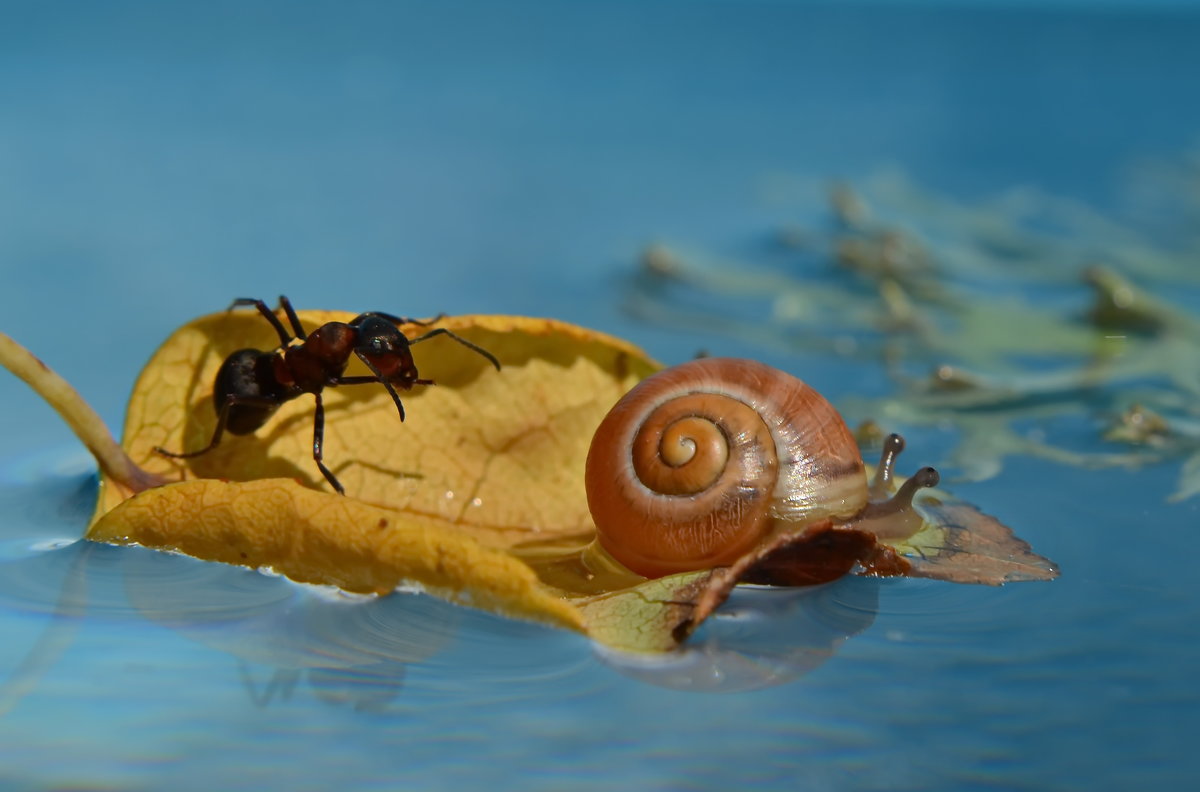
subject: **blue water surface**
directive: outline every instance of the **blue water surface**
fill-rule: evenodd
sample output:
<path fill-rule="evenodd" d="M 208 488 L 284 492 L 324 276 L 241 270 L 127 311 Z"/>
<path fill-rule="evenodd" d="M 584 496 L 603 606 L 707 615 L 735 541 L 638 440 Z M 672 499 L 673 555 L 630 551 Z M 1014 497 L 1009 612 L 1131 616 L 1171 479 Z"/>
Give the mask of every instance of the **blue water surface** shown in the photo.
<path fill-rule="evenodd" d="M 818 204 L 780 193 L 780 185 L 862 176 L 896 163 L 931 187 L 968 201 L 1026 183 L 1106 210 L 1119 208 L 1121 168 L 1132 160 L 1186 152 L 1200 130 L 1200 15 L 1193 4 L 677 2 L 451 2 L 0 3 L 0 325 L 68 378 L 115 428 L 139 368 L 173 327 L 241 296 L 289 295 L 298 306 L 411 314 L 483 312 L 557 316 L 630 338 L 664 361 L 684 360 L 698 349 L 772 359 L 837 399 L 887 385 L 882 372 L 814 355 L 785 356 L 715 333 L 639 324 L 620 309 L 641 246 L 658 237 L 737 247 Z M 992 588 L 914 580 L 846 580 L 811 591 L 741 591 L 682 657 L 656 664 L 606 654 L 576 635 L 501 619 L 407 592 L 365 601 L 253 572 L 145 550 L 78 544 L 90 512 L 95 476 L 90 460 L 54 414 L 13 377 L 0 375 L 0 782 L 11 789 L 970 789 L 1186 788 L 1200 778 L 1193 736 L 1200 732 L 1200 605 L 1190 561 L 1200 549 L 1197 498 L 1169 505 L 1178 467 L 1091 472 L 1031 459 L 1013 459 L 1000 477 L 957 488 L 1063 566 L 1060 581 Z M 929 428 L 910 438 L 910 456 L 941 442 Z"/>

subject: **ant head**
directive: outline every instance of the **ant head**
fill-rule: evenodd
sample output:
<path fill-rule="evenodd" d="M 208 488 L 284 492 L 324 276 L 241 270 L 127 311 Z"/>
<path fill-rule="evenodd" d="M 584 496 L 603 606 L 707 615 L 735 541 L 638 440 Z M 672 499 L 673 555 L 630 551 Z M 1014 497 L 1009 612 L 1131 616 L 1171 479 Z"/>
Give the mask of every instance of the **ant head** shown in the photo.
<path fill-rule="evenodd" d="M 358 350 L 365 354 L 374 356 L 393 355 L 402 347 L 407 348 L 407 343 L 398 344 L 395 336 L 388 334 L 381 334 L 360 338 Z"/>
<path fill-rule="evenodd" d="M 366 315 L 357 319 L 358 340 L 354 351 L 382 378 L 406 388 L 410 387 L 419 377 L 415 364 L 412 358 L 408 339 L 395 325 L 380 316 Z"/>

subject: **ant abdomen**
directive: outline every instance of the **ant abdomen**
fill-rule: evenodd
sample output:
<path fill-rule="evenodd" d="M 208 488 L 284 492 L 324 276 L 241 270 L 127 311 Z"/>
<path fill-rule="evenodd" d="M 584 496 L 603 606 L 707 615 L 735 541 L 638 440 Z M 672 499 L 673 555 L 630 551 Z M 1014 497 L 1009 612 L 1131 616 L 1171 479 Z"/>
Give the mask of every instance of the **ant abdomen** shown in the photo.
<path fill-rule="evenodd" d="M 219 418 L 225 412 L 225 430 L 236 435 L 252 434 L 264 424 L 288 397 L 287 392 L 273 375 L 275 355 L 254 349 L 243 349 L 234 352 L 224 361 L 215 378 L 213 397 L 214 407 Z"/>

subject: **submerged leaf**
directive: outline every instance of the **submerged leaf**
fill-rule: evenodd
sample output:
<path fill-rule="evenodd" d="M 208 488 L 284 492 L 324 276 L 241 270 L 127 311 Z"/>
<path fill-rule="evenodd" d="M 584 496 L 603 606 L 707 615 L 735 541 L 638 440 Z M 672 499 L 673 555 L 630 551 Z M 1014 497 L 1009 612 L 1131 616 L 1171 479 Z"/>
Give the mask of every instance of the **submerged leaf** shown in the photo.
<path fill-rule="evenodd" d="M 643 652 L 661 652 L 673 649 L 688 636 L 695 625 L 704 620 L 697 616 L 697 606 L 715 579 L 725 579 L 721 569 L 679 574 L 643 582 L 633 587 L 580 600 L 577 605 L 583 617 L 588 635 L 603 644 L 626 651 Z"/>

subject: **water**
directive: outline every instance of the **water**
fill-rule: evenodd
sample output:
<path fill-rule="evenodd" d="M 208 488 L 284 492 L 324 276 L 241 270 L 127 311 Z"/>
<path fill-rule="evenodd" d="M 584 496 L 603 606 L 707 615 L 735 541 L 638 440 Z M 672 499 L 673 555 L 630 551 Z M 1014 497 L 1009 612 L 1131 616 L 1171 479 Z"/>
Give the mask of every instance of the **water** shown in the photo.
<path fill-rule="evenodd" d="M 720 334 L 632 322 L 619 308 L 638 250 L 655 237 L 739 250 L 805 209 L 799 186 L 833 176 L 862 177 L 894 161 L 925 183 L 968 201 L 1022 183 L 1120 210 L 1122 169 L 1141 156 L 1174 156 L 1196 141 L 1200 106 L 1187 100 L 1200 60 L 1194 11 L 989 4 L 967 10 L 900 4 L 721 3 L 487 4 L 206 4 L 204 10 L 131 3 L 7 7 L 0 58 L 0 325 L 70 379 L 115 428 L 137 370 L 174 325 L 243 296 L 289 295 L 300 306 L 416 313 L 487 311 L 563 317 L 631 338 L 663 360 L 682 360 L 700 347 L 785 362 L 837 400 L 884 384 L 877 370 L 816 355 L 792 357 Z M 727 789 L 1181 788 L 1200 775 L 1188 737 L 1198 729 L 1199 602 L 1187 562 L 1197 551 L 1198 498 L 1167 505 L 1179 465 L 1091 472 L 1030 458 L 1010 459 L 1000 476 L 955 491 L 1003 519 L 1064 570 L 1060 581 L 990 589 L 912 580 L 846 580 L 811 592 L 743 592 L 676 662 L 649 665 L 597 651 L 580 637 L 460 609 L 415 594 L 363 601 L 242 570 L 144 550 L 74 544 L 88 518 L 93 480 L 89 462 L 53 414 L 11 376 L 0 376 L 0 781 L 6 788 Z M 910 438 L 911 455 L 945 450 L 934 426 Z"/>

